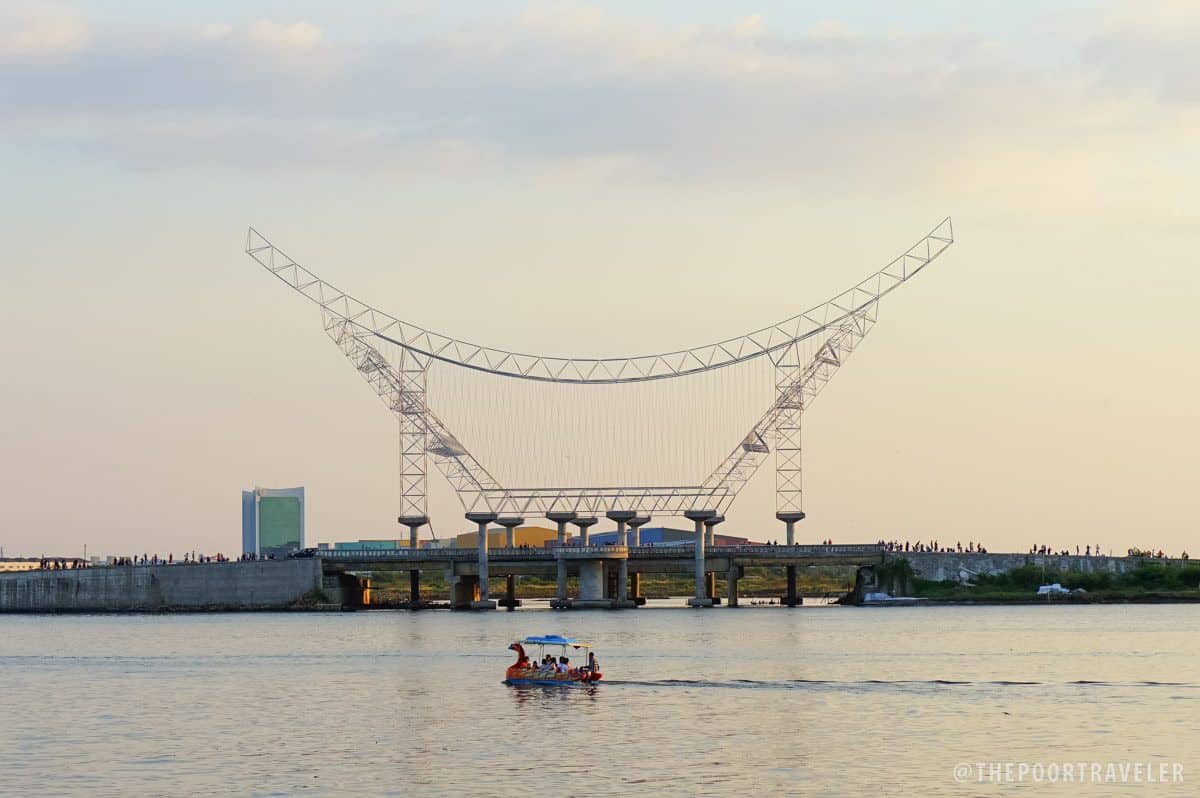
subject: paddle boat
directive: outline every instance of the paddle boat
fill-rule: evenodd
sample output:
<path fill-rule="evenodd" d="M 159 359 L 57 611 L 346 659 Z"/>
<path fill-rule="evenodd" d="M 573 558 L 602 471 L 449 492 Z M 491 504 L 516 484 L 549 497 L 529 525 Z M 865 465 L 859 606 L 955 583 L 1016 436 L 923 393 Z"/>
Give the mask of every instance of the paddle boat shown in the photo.
<path fill-rule="evenodd" d="M 528 637 L 512 643 L 508 648 L 516 653 L 517 660 L 507 668 L 505 683 L 511 685 L 584 685 L 599 682 L 602 677 L 595 655 L 589 643 L 557 635 Z M 579 665 L 569 662 L 568 649 L 581 652 L 583 663 Z M 526 651 L 526 646 L 537 647 L 536 660 L 531 660 Z M 547 647 L 554 661 L 554 665 L 542 665 L 547 653 Z M 565 661 L 566 669 L 562 670 L 559 665 Z"/>

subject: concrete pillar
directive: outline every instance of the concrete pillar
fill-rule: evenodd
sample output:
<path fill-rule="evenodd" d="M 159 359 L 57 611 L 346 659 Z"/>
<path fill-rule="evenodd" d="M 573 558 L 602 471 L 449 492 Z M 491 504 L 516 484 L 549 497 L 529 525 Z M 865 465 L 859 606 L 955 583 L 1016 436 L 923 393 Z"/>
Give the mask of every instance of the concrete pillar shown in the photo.
<path fill-rule="evenodd" d="M 524 523 L 524 518 L 511 516 L 497 518 L 495 522 L 506 530 L 505 547 L 509 549 L 515 548 L 514 529 Z M 499 604 L 512 610 L 521 603 L 515 598 L 516 586 L 516 576 L 509 573 L 506 577 L 506 596 Z"/>
<path fill-rule="evenodd" d="M 604 599 L 604 572 L 602 560 L 580 560 L 579 564 L 580 578 L 580 601 L 599 601 Z"/>
<path fill-rule="evenodd" d="M 787 576 L 787 582 L 786 593 L 783 600 L 784 605 L 790 607 L 794 607 L 798 605 L 797 586 L 797 566 L 793 565 L 786 566 Z"/>
<path fill-rule="evenodd" d="M 420 527 L 428 523 L 428 516 L 398 516 L 398 523 L 409 528 L 409 550 L 415 551 L 418 547 L 418 531 Z M 410 569 L 409 573 L 410 579 L 410 591 L 409 610 L 419 609 L 421 605 L 419 592 L 420 574 L 418 569 Z"/>
<path fill-rule="evenodd" d="M 708 518 L 703 521 L 705 528 L 706 546 L 711 547 L 715 545 L 714 541 L 715 535 L 714 528 L 725 521 L 724 517 L 720 515 L 715 515 L 710 518 Z"/>
<path fill-rule="evenodd" d="M 427 516 L 402 516 L 398 517 L 398 523 L 409 528 L 409 548 L 415 550 L 418 546 L 418 531 L 421 526 L 428 524 L 429 520 Z"/>
<path fill-rule="evenodd" d="M 644 603 L 644 599 L 641 597 L 640 590 L 640 572 L 634 572 L 629 575 L 630 585 L 630 597 L 636 604 L 640 604 Z"/>
<path fill-rule="evenodd" d="M 615 543 L 618 545 L 629 545 L 626 535 L 626 524 L 636 517 L 636 513 L 632 511 L 615 510 L 606 512 L 606 517 L 611 520 L 617 523 L 617 533 Z"/>
<path fill-rule="evenodd" d="M 597 523 L 598 519 L 594 517 L 576 517 L 570 521 L 580 529 L 580 545 L 585 546 L 589 545 L 588 536 L 588 529 Z"/>
<path fill-rule="evenodd" d="M 706 543 L 706 547 L 714 547 L 715 535 L 714 528 L 725 520 L 723 516 L 719 515 L 715 515 L 712 517 L 704 520 Z M 714 605 L 720 604 L 720 600 L 717 596 L 715 587 L 716 579 L 715 573 L 707 571 L 705 576 L 707 597 L 711 600 Z"/>
<path fill-rule="evenodd" d="M 566 543 L 566 525 L 577 517 L 576 512 L 565 512 L 553 511 L 546 514 L 547 519 L 555 522 L 557 528 L 556 587 L 556 597 L 551 606 L 565 607 L 567 603 L 567 585 L 568 575 L 566 561 L 562 550 Z"/>
<path fill-rule="evenodd" d="M 793 511 L 789 512 L 776 512 L 777 519 L 783 521 L 786 526 L 786 543 L 790 546 L 795 544 L 795 540 L 794 527 L 796 522 L 803 520 L 806 516 L 804 512 L 800 511 Z"/>
<path fill-rule="evenodd" d="M 506 548 L 515 548 L 514 529 L 524 523 L 524 518 L 518 517 L 501 517 L 496 519 L 496 523 L 505 528 L 506 532 Z"/>
<path fill-rule="evenodd" d="M 727 606 L 732 607 L 739 607 L 738 594 L 738 581 L 741 575 L 741 566 L 736 565 L 731 559 L 727 574 Z"/>
<path fill-rule="evenodd" d="M 566 542 L 566 525 L 577 517 L 576 512 L 563 512 L 553 511 L 546 514 L 547 519 L 556 523 L 558 546 L 563 546 Z"/>
<path fill-rule="evenodd" d="M 508 611 L 514 611 L 520 602 L 516 598 L 516 576 L 510 573 L 506 578 L 506 592 L 505 605 Z"/>
<path fill-rule="evenodd" d="M 477 609 L 495 609 L 496 603 L 489 598 L 488 575 L 488 549 L 487 530 L 488 524 L 498 518 L 495 513 L 487 512 L 473 513 L 466 513 L 467 519 L 477 524 L 478 534 L 478 558 L 479 598 L 470 605 Z"/>
<path fill-rule="evenodd" d="M 712 606 L 712 601 L 707 595 L 705 573 L 705 537 L 704 522 L 716 516 L 715 511 L 695 510 L 689 510 L 684 513 L 685 517 L 694 522 L 695 532 L 695 559 L 694 563 L 695 585 L 695 596 L 688 601 L 689 606 L 704 607 Z"/>
<path fill-rule="evenodd" d="M 477 603 L 479 594 L 478 587 L 478 577 L 467 575 L 449 575 L 448 582 L 450 589 L 450 604 L 452 609 L 470 609 Z"/>
<path fill-rule="evenodd" d="M 651 520 L 651 516 L 636 516 L 629 521 L 630 532 L 627 545 L 632 546 L 641 546 L 640 535 L 640 528 Z"/>
<path fill-rule="evenodd" d="M 556 567 L 557 565 L 556 584 L 556 600 L 565 602 L 567 598 L 567 581 L 568 577 L 565 557 L 560 554 L 557 558 Z"/>
<path fill-rule="evenodd" d="M 409 570 L 410 584 L 410 592 L 409 609 L 414 610 L 419 609 L 421 605 L 420 594 L 420 571 L 416 569 Z"/>
<path fill-rule="evenodd" d="M 627 602 L 628 592 L 627 594 L 628 584 L 628 563 L 626 559 L 621 559 L 618 563 L 617 602 Z"/>

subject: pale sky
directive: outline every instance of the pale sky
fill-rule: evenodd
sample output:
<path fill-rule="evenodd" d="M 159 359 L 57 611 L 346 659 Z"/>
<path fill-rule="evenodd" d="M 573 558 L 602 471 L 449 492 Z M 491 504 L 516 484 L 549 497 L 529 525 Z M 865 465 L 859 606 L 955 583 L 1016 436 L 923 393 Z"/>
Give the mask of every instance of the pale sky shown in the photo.
<path fill-rule="evenodd" d="M 805 540 L 941 539 L 1023 552 L 1033 543 L 1200 550 L 1193 486 L 1200 441 L 1196 254 L 1200 224 L 1200 4 L 1178 0 L 1126 2 L 769 2 L 459 3 L 226 2 L 167 4 L 142 0 L 70 4 L 0 1 L 0 330 L 0 513 L 0 542 L 6 554 L 237 552 L 242 488 L 306 486 L 310 541 L 397 536 L 396 422 L 325 337 L 317 312 L 242 254 L 248 224 L 336 284 L 407 320 L 496 346 L 548 354 L 613 355 L 672 349 L 745 332 L 807 308 L 866 276 L 951 214 L 958 243 L 883 306 L 880 323 L 805 418 Z M 761 539 L 779 536 L 768 469 L 739 498 L 723 531 Z M 439 536 L 462 531 L 461 507 L 437 476 L 430 510 Z"/>

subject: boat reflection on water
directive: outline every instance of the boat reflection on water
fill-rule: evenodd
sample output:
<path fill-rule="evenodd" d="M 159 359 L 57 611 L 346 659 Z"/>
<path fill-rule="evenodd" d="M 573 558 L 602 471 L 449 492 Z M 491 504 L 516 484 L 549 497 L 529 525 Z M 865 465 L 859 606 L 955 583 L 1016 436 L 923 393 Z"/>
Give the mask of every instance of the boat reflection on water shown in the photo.
<path fill-rule="evenodd" d="M 516 684 L 508 691 L 517 705 L 529 705 L 533 706 L 544 705 L 549 701 L 572 702 L 582 700 L 593 700 L 601 690 L 597 685 L 580 685 L 567 691 L 554 686 L 527 684 Z"/>

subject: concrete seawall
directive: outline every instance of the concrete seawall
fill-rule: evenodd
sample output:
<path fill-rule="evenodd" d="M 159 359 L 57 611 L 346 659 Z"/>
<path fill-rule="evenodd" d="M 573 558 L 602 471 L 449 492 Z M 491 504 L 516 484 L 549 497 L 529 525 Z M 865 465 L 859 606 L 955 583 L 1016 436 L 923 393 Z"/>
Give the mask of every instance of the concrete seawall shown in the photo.
<path fill-rule="evenodd" d="M 0 612 L 101 612 L 283 609 L 322 586 L 321 561 L 313 559 L 293 560 L 222 563 L 191 565 L 106 567 L 70 571 L 34 571 L 0 575 Z"/>
<path fill-rule="evenodd" d="M 1000 553 L 992 554 L 895 552 L 886 554 L 886 560 L 906 559 L 910 562 L 915 576 L 932 581 L 966 581 L 980 574 L 994 575 L 1027 565 L 1031 565 L 1061 572 L 1099 573 L 1106 572 L 1121 574 L 1134 570 L 1143 562 L 1182 564 L 1190 561 L 1158 559 L 1148 560 L 1136 557 L 1082 556 L 1066 556 Z"/>

